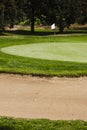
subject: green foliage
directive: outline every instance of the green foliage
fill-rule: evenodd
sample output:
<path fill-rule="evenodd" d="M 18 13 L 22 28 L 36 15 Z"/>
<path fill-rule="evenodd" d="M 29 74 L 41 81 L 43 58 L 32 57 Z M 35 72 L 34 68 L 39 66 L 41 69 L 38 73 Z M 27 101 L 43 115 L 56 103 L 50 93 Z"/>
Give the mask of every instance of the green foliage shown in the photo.
<path fill-rule="evenodd" d="M 4 4 L 0 2 L 0 30 L 4 30 Z"/>
<path fill-rule="evenodd" d="M 17 24 L 26 20 L 27 19 L 31 25 L 31 31 L 34 32 L 34 29 L 35 23 L 38 24 L 42 23 L 45 24 L 51 24 L 55 22 L 58 27 L 59 27 L 59 31 L 62 33 L 63 32 L 65 27 L 69 28 L 70 25 L 76 22 L 83 24 L 87 23 L 87 0 L 76 0 L 78 1 L 72 0 L 74 1 L 70 0 L 1 0 L 0 3 L 0 29 L 3 30 L 5 25 L 6 27 L 8 24 L 10 28 L 14 27 L 14 24 L 17 23 Z"/>

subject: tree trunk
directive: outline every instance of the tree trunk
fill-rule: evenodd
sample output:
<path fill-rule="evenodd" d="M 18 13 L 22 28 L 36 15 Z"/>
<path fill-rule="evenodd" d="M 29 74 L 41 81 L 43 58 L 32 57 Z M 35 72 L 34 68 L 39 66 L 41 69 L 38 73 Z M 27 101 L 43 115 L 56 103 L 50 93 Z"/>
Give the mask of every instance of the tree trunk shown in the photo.
<path fill-rule="evenodd" d="M 64 29 L 63 25 L 61 24 L 59 27 L 59 33 L 63 33 Z"/>
<path fill-rule="evenodd" d="M 2 5 L 0 11 L 0 28 L 2 32 L 4 29 L 4 5 Z"/>
<path fill-rule="evenodd" d="M 34 21 L 35 23 L 34 18 L 34 9 L 32 7 L 31 19 L 31 32 L 34 33 Z"/>
<path fill-rule="evenodd" d="M 60 15 L 59 24 L 59 33 L 63 33 L 64 29 L 64 23 L 62 17 Z"/>

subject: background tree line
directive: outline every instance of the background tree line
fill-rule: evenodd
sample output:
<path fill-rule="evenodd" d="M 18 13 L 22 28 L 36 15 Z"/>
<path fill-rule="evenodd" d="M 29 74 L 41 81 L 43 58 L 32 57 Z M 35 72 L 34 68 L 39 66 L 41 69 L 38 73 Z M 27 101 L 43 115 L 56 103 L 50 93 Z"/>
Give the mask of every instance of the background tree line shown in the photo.
<path fill-rule="evenodd" d="M 57 23 L 55 24 L 59 27 L 59 31 L 62 33 L 65 27 L 69 28 L 70 25 L 76 22 L 82 24 L 83 24 L 87 23 L 87 0 L 0 0 L 0 30 L 4 30 L 4 27 L 9 25 L 10 28 L 13 28 L 15 24 L 21 23 L 20 22 L 25 20 L 29 21 L 29 22 L 31 26 L 31 32 L 34 32 L 34 28 L 35 22 L 38 18 L 42 24 L 51 25 L 53 23 Z"/>

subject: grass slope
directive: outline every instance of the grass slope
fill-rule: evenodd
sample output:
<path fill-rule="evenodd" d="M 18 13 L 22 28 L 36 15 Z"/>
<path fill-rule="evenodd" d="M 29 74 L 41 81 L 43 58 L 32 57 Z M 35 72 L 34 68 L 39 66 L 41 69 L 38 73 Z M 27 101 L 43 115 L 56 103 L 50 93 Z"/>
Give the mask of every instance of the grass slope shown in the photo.
<path fill-rule="evenodd" d="M 19 56 L 15 56 L 3 53 L 0 50 L 0 72 L 11 73 L 29 74 L 36 75 L 45 76 L 43 75 L 52 76 L 87 76 L 87 63 L 73 62 L 62 61 L 50 60 L 45 60 L 23 57 Z M 61 42 L 65 43 L 74 42 L 78 42 L 78 44 L 82 42 L 87 43 L 87 35 L 73 36 L 31 36 L 17 35 L 14 35 L 10 36 L 1 36 L 0 39 L 0 48 L 6 47 L 14 45 L 21 45 L 37 43 L 50 42 Z"/>
<path fill-rule="evenodd" d="M 53 121 L 45 119 L 30 120 L 20 119 L 12 118 L 0 117 L 0 130 L 87 130 L 87 122 L 83 121 L 78 121 L 80 120 L 74 121 L 59 121 L 61 120 L 57 121 Z"/>

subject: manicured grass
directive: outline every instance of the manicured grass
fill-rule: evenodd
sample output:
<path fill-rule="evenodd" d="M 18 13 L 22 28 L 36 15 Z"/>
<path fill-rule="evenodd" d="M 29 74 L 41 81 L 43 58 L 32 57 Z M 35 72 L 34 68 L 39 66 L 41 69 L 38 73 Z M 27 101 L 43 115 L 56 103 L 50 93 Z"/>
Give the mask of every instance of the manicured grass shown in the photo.
<path fill-rule="evenodd" d="M 37 45 L 37 43 L 25 45 L 18 45 L 2 48 L 1 51 L 5 53 L 15 55 L 27 57 L 37 58 L 41 59 L 54 60 L 69 61 L 80 62 L 86 62 L 87 64 L 87 43 L 73 43 L 69 42 L 65 43 L 66 42 L 62 43 L 64 42 L 50 42 L 48 43 L 38 43 Z"/>
<path fill-rule="evenodd" d="M 59 59 L 58 61 L 54 60 L 48 60 L 35 58 L 31 58 L 25 57 L 17 56 L 6 54 L 0 51 L 0 72 L 11 73 L 28 74 L 44 76 L 87 76 L 87 63 L 77 62 L 66 61 L 62 61 Z M 70 43 L 78 43 L 79 45 L 83 43 L 86 45 L 87 41 L 87 35 L 73 36 L 31 36 L 17 35 L 13 35 L 11 36 L 1 36 L 0 39 L 0 48 L 2 48 L 10 46 L 19 45 L 23 45 L 27 44 L 27 45 L 31 44 L 36 43 L 40 45 L 40 43 L 43 44 L 53 42 L 61 43 L 60 44 L 65 42 L 65 44 Z M 67 48 L 68 44 L 67 46 L 64 46 Z"/>
<path fill-rule="evenodd" d="M 77 121 L 59 121 L 61 120 L 57 121 L 53 121 L 45 119 L 30 120 L 20 119 L 12 118 L 0 117 L 0 130 L 87 130 L 87 122 L 83 121 L 75 120 Z"/>

